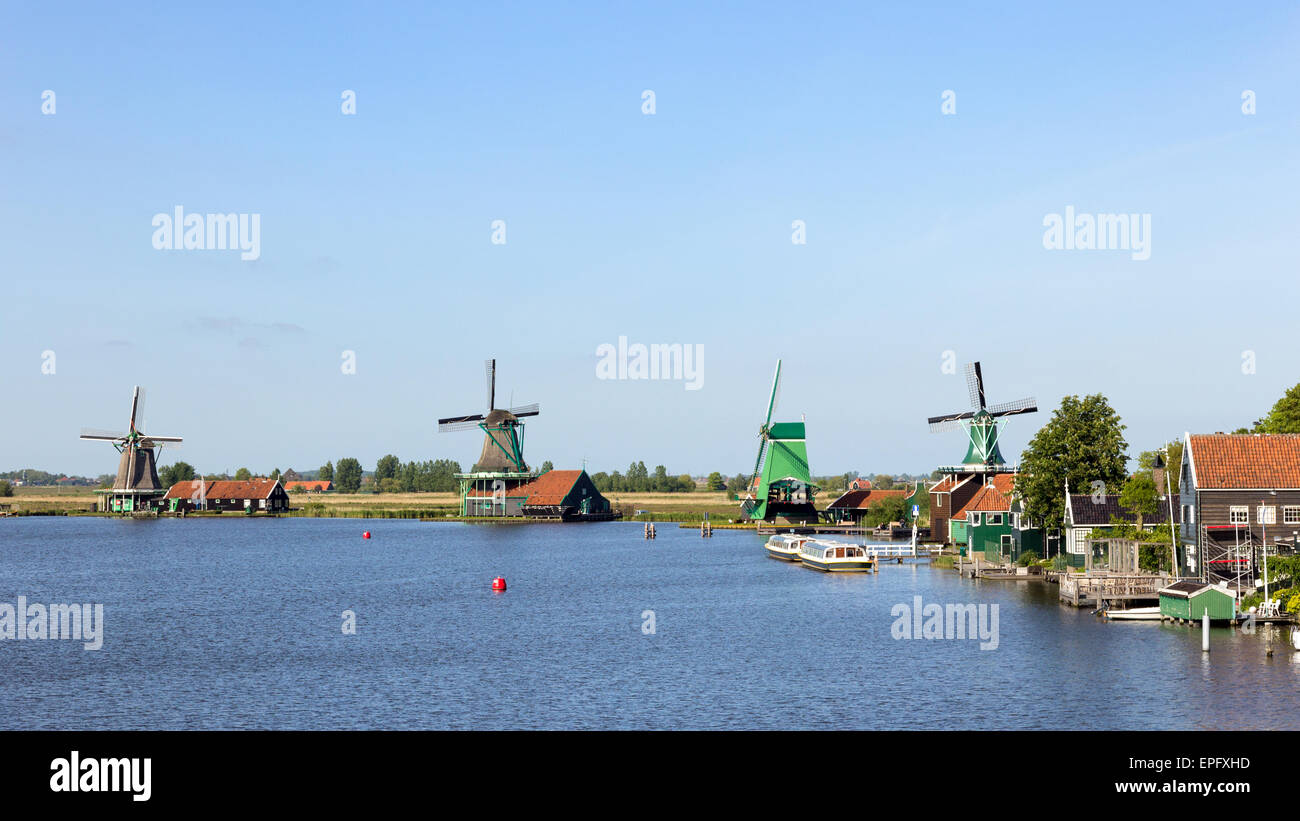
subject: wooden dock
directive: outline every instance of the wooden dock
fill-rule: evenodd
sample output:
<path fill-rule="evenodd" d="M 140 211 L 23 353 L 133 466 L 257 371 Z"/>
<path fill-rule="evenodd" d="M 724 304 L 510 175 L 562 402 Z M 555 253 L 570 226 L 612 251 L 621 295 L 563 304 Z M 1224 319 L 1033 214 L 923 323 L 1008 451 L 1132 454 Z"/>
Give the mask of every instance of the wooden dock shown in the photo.
<path fill-rule="evenodd" d="M 1103 572 L 1085 573 L 1062 573 L 1059 577 L 1059 599 L 1076 607 L 1094 606 L 1101 607 L 1109 602 L 1128 603 L 1139 601 L 1159 601 L 1158 591 L 1176 581 L 1170 577 L 1145 574 L 1112 574 Z"/>

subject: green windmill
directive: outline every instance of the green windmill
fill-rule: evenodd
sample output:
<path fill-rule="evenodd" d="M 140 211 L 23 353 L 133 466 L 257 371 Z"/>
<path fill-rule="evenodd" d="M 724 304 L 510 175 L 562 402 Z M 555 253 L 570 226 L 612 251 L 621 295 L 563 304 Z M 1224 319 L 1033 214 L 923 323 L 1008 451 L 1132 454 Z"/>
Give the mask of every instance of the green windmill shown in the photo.
<path fill-rule="evenodd" d="M 987 407 L 981 367 L 979 361 L 966 365 L 966 375 L 972 410 L 942 415 L 928 418 L 931 433 L 966 427 L 969 439 L 969 447 L 961 465 L 939 470 L 964 471 L 987 471 L 1001 467 L 1006 463 L 998 447 L 1000 417 L 1036 412 L 1037 408 L 1035 398 L 1027 398 Z"/>
<path fill-rule="evenodd" d="M 752 520 L 771 521 L 780 516 L 790 521 L 815 521 L 819 517 L 812 501 L 817 487 L 812 483 L 806 447 L 804 422 L 771 422 L 779 395 L 781 363 L 778 359 L 765 422 L 759 429 L 760 447 L 749 485 L 750 494 L 741 507 L 744 515 Z"/>

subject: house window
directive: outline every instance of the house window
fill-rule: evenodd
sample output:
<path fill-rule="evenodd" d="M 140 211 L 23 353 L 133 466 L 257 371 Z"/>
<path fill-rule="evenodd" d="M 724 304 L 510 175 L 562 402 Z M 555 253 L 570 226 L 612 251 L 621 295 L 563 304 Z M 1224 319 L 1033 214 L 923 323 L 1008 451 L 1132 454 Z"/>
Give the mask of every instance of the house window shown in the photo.
<path fill-rule="evenodd" d="M 1249 510 L 1248 506 L 1232 506 L 1229 511 L 1230 515 L 1229 523 L 1238 524 L 1249 524 Z"/>
<path fill-rule="evenodd" d="M 992 525 L 1002 525 L 1002 514 L 998 513 L 994 513 L 992 514 L 987 514 L 988 518 L 988 523 Z"/>
<path fill-rule="evenodd" d="M 1003 534 L 1001 537 L 1001 548 L 1003 552 L 1008 552 L 1013 544 L 1013 536 L 1009 534 Z"/>
<path fill-rule="evenodd" d="M 1300 506 L 1285 506 L 1283 509 L 1283 522 L 1286 524 L 1300 524 Z"/>
<path fill-rule="evenodd" d="M 1257 509 L 1257 521 L 1262 524 L 1276 524 L 1276 506 L 1271 506 L 1260 505 Z"/>

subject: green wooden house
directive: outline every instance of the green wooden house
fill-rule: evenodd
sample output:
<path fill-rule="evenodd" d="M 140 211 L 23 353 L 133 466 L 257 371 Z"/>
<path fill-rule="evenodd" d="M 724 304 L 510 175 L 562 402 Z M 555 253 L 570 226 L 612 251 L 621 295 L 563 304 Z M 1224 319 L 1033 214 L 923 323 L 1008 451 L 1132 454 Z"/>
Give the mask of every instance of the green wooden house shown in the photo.
<path fill-rule="evenodd" d="M 1193 621 L 1200 621 L 1205 613 L 1209 613 L 1211 621 L 1229 621 L 1235 618 L 1238 612 L 1237 599 L 1231 591 L 1219 586 L 1196 581 L 1181 581 L 1158 591 L 1160 611 L 1163 618 Z"/>
<path fill-rule="evenodd" d="M 1017 563 L 1023 553 L 1032 552 L 1040 558 L 1044 555 L 1042 529 L 1030 526 L 1020 500 L 1014 497 L 1012 490 L 1013 476 L 1008 475 L 1005 482 L 988 482 L 964 508 L 963 532 L 966 555 L 981 553 L 986 562 Z M 954 535 L 957 530 L 954 520 Z"/>

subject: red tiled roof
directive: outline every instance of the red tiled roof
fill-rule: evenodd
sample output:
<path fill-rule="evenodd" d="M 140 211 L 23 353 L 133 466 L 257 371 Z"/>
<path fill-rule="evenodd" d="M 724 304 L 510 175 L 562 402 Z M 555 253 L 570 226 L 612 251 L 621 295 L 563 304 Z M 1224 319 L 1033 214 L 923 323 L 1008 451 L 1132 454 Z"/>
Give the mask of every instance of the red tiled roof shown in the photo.
<path fill-rule="evenodd" d="M 872 480 L 865 478 L 859 477 L 852 480 L 850 484 L 850 490 L 870 490 L 872 487 Z"/>
<path fill-rule="evenodd" d="M 527 495 L 526 505 L 559 505 L 572 488 L 582 474 L 582 470 L 550 470 L 517 490 L 518 495 Z"/>
<path fill-rule="evenodd" d="M 993 474 L 990 478 L 988 482 L 1002 494 L 1009 497 L 1013 491 L 1016 479 L 1016 474 L 1008 473 L 1002 473 L 998 474 Z"/>
<path fill-rule="evenodd" d="M 582 470 L 550 470 L 533 480 L 520 484 L 507 483 L 506 496 L 512 498 L 526 497 L 524 504 L 531 505 L 560 505 L 582 474 Z M 490 488 L 475 488 L 466 494 L 471 497 L 490 497 L 494 494 Z"/>
<path fill-rule="evenodd" d="M 286 490 L 297 489 L 301 489 L 311 491 L 323 491 L 330 490 L 334 487 L 331 480 L 295 480 L 285 484 Z"/>
<path fill-rule="evenodd" d="M 991 483 L 981 488 L 971 500 L 963 507 L 962 512 L 980 512 L 984 511 L 1005 512 L 1010 510 L 1010 500 L 998 490 L 995 484 Z"/>
<path fill-rule="evenodd" d="M 851 490 L 842 495 L 828 506 L 828 508 L 845 509 L 867 509 L 873 501 L 891 497 L 905 497 L 909 492 L 905 490 Z"/>
<path fill-rule="evenodd" d="M 1214 435 L 1189 435 L 1190 453 L 1197 489 L 1300 489 L 1300 434 L 1212 434 Z"/>
<path fill-rule="evenodd" d="M 169 490 L 165 498 L 178 498 L 189 499 L 202 489 L 205 498 L 216 499 L 264 499 L 270 496 L 275 486 L 279 484 L 278 480 L 263 479 L 246 481 L 218 480 L 200 484 L 199 480 L 189 480 L 176 483 Z"/>

